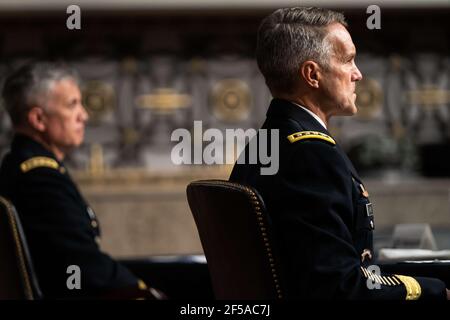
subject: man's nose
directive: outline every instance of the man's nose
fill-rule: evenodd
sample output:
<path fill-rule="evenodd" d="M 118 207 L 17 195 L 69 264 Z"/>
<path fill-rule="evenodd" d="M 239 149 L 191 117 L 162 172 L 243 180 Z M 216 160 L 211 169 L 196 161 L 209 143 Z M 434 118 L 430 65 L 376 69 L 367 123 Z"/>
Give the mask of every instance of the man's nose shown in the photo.
<path fill-rule="evenodd" d="M 89 118 L 88 112 L 87 111 L 83 105 L 81 105 L 81 120 L 84 122 L 86 122 Z"/>
<path fill-rule="evenodd" d="M 356 65 L 355 64 L 355 68 L 353 73 L 352 74 L 352 81 L 358 81 L 362 80 L 363 77 L 360 71 Z"/>

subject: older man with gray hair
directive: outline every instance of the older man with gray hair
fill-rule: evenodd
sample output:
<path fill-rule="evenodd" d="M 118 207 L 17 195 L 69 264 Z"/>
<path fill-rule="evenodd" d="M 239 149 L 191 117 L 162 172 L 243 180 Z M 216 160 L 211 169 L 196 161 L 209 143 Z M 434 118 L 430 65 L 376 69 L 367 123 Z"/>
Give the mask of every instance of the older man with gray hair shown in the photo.
<path fill-rule="evenodd" d="M 286 276 L 287 298 L 360 299 L 445 299 L 449 296 L 444 283 L 438 279 L 386 274 L 374 265 L 372 237 L 374 226 L 373 211 L 368 192 L 352 164 L 327 129 L 329 119 L 333 116 L 350 116 L 357 113 L 355 84 L 363 78 L 355 63 L 356 48 L 348 31 L 344 15 L 323 8 L 298 8 L 278 9 L 263 20 L 258 31 L 256 59 L 259 67 L 274 98 L 269 107 L 263 129 L 279 130 L 279 171 L 273 175 L 260 175 L 261 164 L 256 165 L 236 164 L 229 180 L 254 187 L 262 195 L 279 241 L 280 253 Z M 248 145 L 243 155 L 249 156 Z"/>
<path fill-rule="evenodd" d="M 5 106 L 10 116 L 15 133 L 10 152 L 4 157 L 0 170 L 0 194 L 12 201 L 17 210 L 23 226 L 39 283 L 45 298 L 158 298 L 158 292 L 147 288 L 145 284 L 124 267 L 100 250 L 98 242 L 100 234 L 99 224 L 93 210 L 88 205 L 78 190 L 63 162 L 67 153 L 83 143 L 85 123 L 89 117 L 83 105 L 77 77 L 73 71 L 65 67 L 42 63 L 23 66 L 7 78 L 2 92 Z M 69 286 L 67 270 L 73 266 L 78 267 L 80 272 L 80 286 Z"/>

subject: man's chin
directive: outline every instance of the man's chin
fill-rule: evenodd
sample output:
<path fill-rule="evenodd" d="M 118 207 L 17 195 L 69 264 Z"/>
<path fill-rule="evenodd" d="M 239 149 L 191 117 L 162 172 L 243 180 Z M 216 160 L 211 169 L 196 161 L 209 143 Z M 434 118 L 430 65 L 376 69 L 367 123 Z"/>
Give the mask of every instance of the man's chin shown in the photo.
<path fill-rule="evenodd" d="M 357 112 L 358 111 L 356 106 L 354 104 L 353 106 L 345 107 L 347 108 L 342 108 L 340 112 L 336 115 L 341 116 L 352 116 L 356 114 Z"/>
<path fill-rule="evenodd" d="M 78 141 L 74 146 L 74 148 L 78 148 L 79 147 L 83 144 L 84 140 L 85 139 L 82 139 Z"/>
<path fill-rule="evenodd" d="M 83 134 L 80 135 L 77 141 L 76 146 L 77 147 L 78 147 L 83 144 L 85 136 L 83 131 Z"/>
<path fill-rule="evenodd" d="M 77 148 L 81 146 L 83 144 L 84 140 L 85 139 L 79 139 L 73 143 L 70 147 L 71 150 L 72 148 L 72 150 Z"/>
<path fill-rule="evenodd" d="M 346 108 L 345 107 L 346 115 L 348 116 L 352 116 L 356 114 L 357 114 L 358 110 L 358 109 L 354 103 L 351 104 L 351 105 Z"/>

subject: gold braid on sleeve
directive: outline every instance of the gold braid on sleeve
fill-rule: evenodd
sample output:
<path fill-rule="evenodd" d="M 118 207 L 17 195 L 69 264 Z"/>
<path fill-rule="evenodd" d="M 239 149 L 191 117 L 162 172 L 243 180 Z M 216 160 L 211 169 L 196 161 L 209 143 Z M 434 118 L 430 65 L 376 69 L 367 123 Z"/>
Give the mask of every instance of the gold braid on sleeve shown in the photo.
<path fill-rule="evenodd" d="M 406 289 L 406 300 L 418 300 L 421 295 L 421 289 L 420 285 L 415 278 L 407 276 L 399 275 L 395 275 L 395 277 L 403 283 Z"/>

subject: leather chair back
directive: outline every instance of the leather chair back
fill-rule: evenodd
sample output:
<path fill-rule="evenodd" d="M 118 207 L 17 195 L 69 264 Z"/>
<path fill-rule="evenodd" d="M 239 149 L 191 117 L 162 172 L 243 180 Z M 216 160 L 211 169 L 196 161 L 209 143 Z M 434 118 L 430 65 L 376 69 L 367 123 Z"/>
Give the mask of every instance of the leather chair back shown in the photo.
<path fill-rule="evenodd" d="M 13 300 L 25 299 L 28 300 L 38 299 L 42 297 L 36 277 L 34 273 L 33 268 L 26 241 L 19 218 L 15 209 L 11 202 L 0 196 L 0 300 L 8 299 Z"/>
<path fill-rule="evenodd" d="M 235 183 L 219 180 L 206 180 L 191 182 L 187 188 L 188 201 L 195 220 L 204 252 L 207 260 L 212 282 L 214 293 L 217 299 L 279 299 L 283 297 L 281 266 L 274 241 L 269 218 L 262 199 L 255 189 Z"/>

